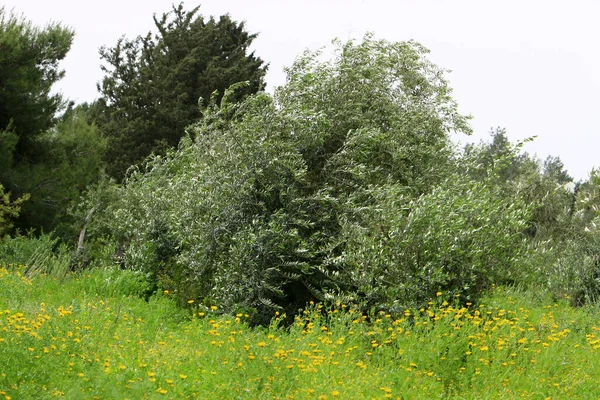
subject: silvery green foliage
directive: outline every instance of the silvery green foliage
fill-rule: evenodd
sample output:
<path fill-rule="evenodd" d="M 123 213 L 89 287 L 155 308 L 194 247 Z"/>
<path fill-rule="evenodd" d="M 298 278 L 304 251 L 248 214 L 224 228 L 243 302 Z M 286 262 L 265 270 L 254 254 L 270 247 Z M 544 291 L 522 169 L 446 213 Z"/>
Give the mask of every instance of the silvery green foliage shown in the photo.
<path fill-rule="evenodd" d="M 560 222 L 564 227 L 561 233 L 539 246 L 543 251 L 547 262 L 539 267 L 546 285 L 554 294 L 568 295 L 574 305 L 580 305 L 596 302 L 600 297 L 600 173 L 593 168 L 587 181 L 581 182 L 574 186 L 575 191 L 569 192 L 573 199 L 573 203 L 567 214 L 568 218 L 563 218 Z M 560 188 L 565 192 L 565 188 Z"/>
<path fill-rule="evenodd" d="M 521 151 L 522 143 L 514 145 L 509 142 L 503 129 L 492 132 L 492 142 L 478 145 L 469 145 L 466 149 L 466 157 L 478 161 L 462 171 L 472 179 L 491 181 L 501 197 L 508 200 L 517 199 L 531 210 L 525 231 L 528 239 L 529 254 L 520 264 L 521 277 L 518 283 L 538 291 L 547 291 L 558 297 L 569 296 L 574 305 L 594 302 L 600 294 L 600 249 L 598 238 L 599 183 L 598 174 L 593 170 L 588 181 L 575 183 L 565 170 L 562 162 L 556 157 L 549 157 L 543 162 Z"/>
<path fill-rule="evenodd" d="M 145 167 L 131 170 L 123 187 L 111 186 L 90 232 L 108 237 L 122 248 L 125 266 L 153 274 L 164 287 L 178 289 L 182 299 L 192 298 L 220 306 L 224 310 L 255 308 L 261 321 L 279 307 L 294 312 L 309 300 L 340 296 L 360 301 L 366 296 L 386 305 L 393 302 L 389 296 L 405 296 L 396 300 L 406 304 L 457 282 L 459 292 L 478 284 L 486 262 L 506 256 L 508 244 L 519 240 L 520 214 L 508 204 L 495 201 L 493 191 L 484 184 L 462 182 L 453 173 L 449 132 L 469 132 L 468 118 L 459 114 L 442 71 L 425 58 L 427 50 L 415 42 L 390 43 L 367 36 L 362 43 L 338 43 L 334 60 L 321 61 L 319 53 L 303 53 L 287 71 L 287 82 L 272 95 L 260 93 L 237 105 L 226 100 L 235 88 L 225 95 L 220 107 L 209 107 L 201 121 L 189 128 L 189 136 L 182 141 L 178 150 L 148 160 Z M 440 243 L 449 254 L 420 259 L 420 252 L 432 253 Z M 494 242 L 494 233 L 504 235 L 498 248 Z M 462 271 L 470 271 L 470 278 L 459 281 Z M 500 261 L 489 270 L 501 269 Z M 419 297 L 411 293 L 419 288 Z"/>
<path fill-rule="evenodd" d="M 493 284 L 504 284 L 519 281 L 522 272 L 517 268 L 527 253 L 526 240 L 524 233 L 530 209 L 524 202 L 517 199 L 506 200 L 498 193 L 498 189 L 488 183 L 470 180 L 463 175 L 452 174 L 430 191 L 415 198 L 407 198 L 405 188 L 391 185 L 374 188 L 373 195 L 377 197 L 377 205 L 364 212 L 360 223 L 349 223 L 346 227 L 348 242 L 343 259 L 347 272 L 359 289 L 354 294 L 365 294 L 370 305 L 399 310 L 408 307 L 420 306 L 435 296 L 436 291 L 442 291 L 446 296 L 459 294 L 464 299 L 475 300 Z"/>

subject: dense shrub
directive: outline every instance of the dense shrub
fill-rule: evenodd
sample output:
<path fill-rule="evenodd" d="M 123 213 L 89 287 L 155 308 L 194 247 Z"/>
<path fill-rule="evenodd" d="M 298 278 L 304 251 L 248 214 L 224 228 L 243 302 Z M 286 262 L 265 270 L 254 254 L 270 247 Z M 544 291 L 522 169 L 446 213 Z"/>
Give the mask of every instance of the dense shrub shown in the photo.
<path fill-rule="evenodd" d="M 500 196 L 490 180 L 463 179 L 449 139 L 449 131 L 469 132 L 467 118 L 458 114 L 442 71 L 424 58 L 426 50 L 414 42 L 390 43 L 367 37 L 363 43 L 339 45 L 335 60 L 320 63 L 318 54 L 305 53 L 288 71 L 288 82 L 273 95 L 258 94 L 237 105 L 227 101 L 235 87 L 225 94 L 220 107 L 209 107 L 200 123 L 193 125 L 177 151 L 149 159 L 144 167 L 131 170 L 123 187 L 105 183 L 88 197 L 88 207 L 98 210 L 89 230 L 92 240 L 104 240 L 112 245 L 125 267 L 146 272 L 159 288 L 177 290 L 181 304 L 190 299 L 218 305 L 223 311 L 254 310 L 257 322 L 266 322 L 277 308 L 292 314 L 312 299 L 348 299 L 378 307 L 411 306 L 425 301 L 439 290 L 473 299 L 493 283 L 512 281 L 518 272 L 514 263 L 523 255 L 523 230 L 530 211 L 522 202 Z"/>
<path fill-rule="evenodd" d="M 493 284 L 505 284 L 519 281 L 524 271 L 520 271 L 520 264 L 528 252 L 523 232 L 528 218 L 529 209 L 525 203 L 514 198 L 509 204 L 494 187 L 480 182 L 471 181 L 460 175 L 452 175 L 433 190 L 414 199 L 407 199 L 402 187 L 389 186 L 375 189 L 377 200 L 377 206 L 369 208 L 359 220 L 349 225 L 346 233 L 349 242 L 343 258 L 346 269 L 343 274 L 351 277 L 353 284 L 358 284 L 356 294 L 365 294 L 372 305 L 401 308 L 409 306 L 419 306 L 436 296 L 436 291 L 442 291 L 446 295 L 460 295 L 465 300 L 475 300 Z"/>
<path fill-rule="evenodd" d="M 5 192 L 4 188 L 0 183 L 0 238 L 11 230 L 13 226 L 13 220 L 18 217 L 21 208 L 21 204 L 29 198 L 29 195 L 27 194 L 15 200 L 11 199 L 11 192 Z"/>
<path fill-rule="evenodd" d="M 537 268 L 542 274 L 543 281 L 548 289 L 556 296 L 568 295 L 575 306 L 597 301 L 600 295 L 600 173 L 593 169 L 588 180 L 575 186 L 575 191 L 571 195 L 573 202 L 561 216 L 560 221 L 560 230 L 555 230 L 554 235 L 543 242 L 537 244 L 540 251 L 540 260 L 535 260 Z"/>

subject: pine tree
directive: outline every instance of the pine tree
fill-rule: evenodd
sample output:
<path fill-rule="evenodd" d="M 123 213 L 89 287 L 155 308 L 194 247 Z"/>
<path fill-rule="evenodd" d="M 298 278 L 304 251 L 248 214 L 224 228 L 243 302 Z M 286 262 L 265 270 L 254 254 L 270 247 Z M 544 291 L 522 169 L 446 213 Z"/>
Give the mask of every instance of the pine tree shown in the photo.
<path fill-rule="evenodd" d="M 119 180 L 129 166 L 142 160 L 153 152 L 162 153 L 168 148 L 176 146 L 185 132 L 185 128 L 201 116 L 200 104 L 208 104 L 213 91 L 218 91 L 217 102 L 221 99 L 226 88 L 235 83 L 245 81 L 249 82 L 246 88 L 236 93 L 240 98 L 263 89 L 266 64 L 247 49 L 257 35 L 246 32 L 244 24 L 235 22 L 227 15 L 206 20 L 197 14 L 199 7 L 187 12 L 181 3 L 159 19 L 155 15 L 154 20 L 158 33 L 140 36 L 133 40 L 121 39 L 114 48 L 102 48 L 100 54 L 106 65 L 102 67 L 106 75 L 99 87 L 102 96 L 97 105 L 101 111 L 98 123 L 110 141 L 107 156 L 107 172 Z"/>
<path fill-rule="evenodd" d="M 11 164 L 24 158 L 35 159 L 37 147 L 33 143 L 35 138 L 54 124 L 56 112 L 62 107 L 63 101 L 60 95 L 50 93 L 52 85 L 62 78 L 64 74 L 58 64 L 66 55 L 72 43 L 74 32 L 57 24 L 51 24 L 42 29 L 34 26 L 24 18 L 5 12 L 4 8 L 0 8 L 0 142 L 2 149 L 0 165 L 10 168 Z"/>

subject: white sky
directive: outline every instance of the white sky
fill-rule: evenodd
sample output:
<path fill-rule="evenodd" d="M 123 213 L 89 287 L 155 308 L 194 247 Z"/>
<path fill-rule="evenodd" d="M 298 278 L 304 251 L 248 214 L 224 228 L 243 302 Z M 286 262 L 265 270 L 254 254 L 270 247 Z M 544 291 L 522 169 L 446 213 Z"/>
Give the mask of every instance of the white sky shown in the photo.
<path fill-rule="evenodd" d="M 458 0 L 206 0 L 200 3 L 188 0 L 185 4 L 187 10 L 201 3 L 200 14 L 217 16 L 228 13 L 237 21 L 245 20 L 248 32 L 260 34 L 252 46 L 257 55 L 270 64 L 267 76 L 268 90 L 284 82 L 283 67 L 291 65 L 295 57 L 307 48 L 315 49 L 329 44 L 333 38 L 360 40 L 366 31 L 372 31 L 379 38 L 395 41 L 414 39 L 431 50 L 430 59 L 440 66 L 452 70 L 449 79 L 462 113 L 472 115 L 475 135 L 462 141 L 487 138 L 491 127 L 505 127 L 510 140 L 519 140 L 535 135 L 539 137 L 525 149 L 543 159 L 548 155 L 560 156 L 569 172 L 577 179 L 585 179 L 594 165 L 600 166 L 600 127 L 597 120 L 600 115 L 600 2 L 593 0 L 506 0 L 500 1 Z M 57 88 L 67 97 L 79 102 L 90 101 L 97 97 L 96 83 L 102 79 L 98 49 L 101 45 L 114 46 L 122 34 L 131 39 L 153 29 L 152 15 L 170 11 L 171 0 L 120 1 L 44 0 L 3 0 L 4 5 L 39 25 L 52 21 L 60 22 L 76 30 L 75 42 L 63 65 L 67 75 Z"/>

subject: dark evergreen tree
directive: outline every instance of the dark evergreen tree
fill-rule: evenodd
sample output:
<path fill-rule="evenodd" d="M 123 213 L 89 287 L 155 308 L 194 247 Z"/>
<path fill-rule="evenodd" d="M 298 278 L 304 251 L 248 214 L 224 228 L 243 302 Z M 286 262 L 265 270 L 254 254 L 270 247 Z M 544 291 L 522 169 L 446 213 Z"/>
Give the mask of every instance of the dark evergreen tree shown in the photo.
<path fill-rule="evenodd" d="M 55 228 L 71 203 L 92 180 L 81 180 L 82 172 L 89 176 L 99 173 L 98 163 L 93 167 L 98 170 L 93 172 L 83 167 L 94 160 L 79 150 L 98 144 L 100 139 L 90 142 L 88 131 L 95 132 L 93 127 L 86 125 L 84 132 L 70 128 L 82 128 L 83 124 L 67 124 L 66 120 L 56 125 L 59 120 L 57 114 L 65 105 L 61 95 L 51 93 L 52 85 L 64 76 L 64 71 L 59 68 L 59 62 L 67 55 L 75 32 L 58 24 L 50 24 L 43 28 L 36 27 L 23 17 L 9 13 L 0 7 L 0 186 L 6 189 L 3 199 L 5 209 L 4 215 L 13 218 L 19 216 L 14 225 L 22 231 L 34 228 L 50 231 Z M 0 231 L 10 233 L 13 221 L 8 221 Z"/>
<path fill-rule="evenodd" d="M 263 89 L 266 64 L 247 49 L 257 36 L 246 32 L 244 24 L 235 22 L 228 16 L 221 16 L 218 21 L 212 17 L 206 21 L 202 16 L 197 14 L 199 7 L 187 12 L 181 3 L 160 18 L 153 17 L 158 33 L 140 36 L 133 40 L 120 39 L 114 48 L 101 48 L 101 57 L 107 65 L 102 67 L 106 75 L 99 87 L 102 96 L 95 107 L 101 111 L 97 120 L 102 130 L 109 139 L 109 148 L 107 152 L 107 171 L 119 180 L 129 166 L 142 160 L 153 152 L 162 153 L 167 148 L 176 146 L 185 132 L 185 128 L 201 116 L 201 104 L 207 104 L 213 92 L 218 91 L 217 102 L 221 99 L 226 88 L 235 83 L 245 81 L 249 82 L 246 88 L 235 93 L 240 98 Z"/>
<path fill-rule="evenodd" d="M 34 229 L 45 232 L 53 231 L 61 239 L 73 239 L 79 228 L 79 221 L 73 221 L 67 214 L 68 208 L 77 203 L 82 192 L 99 179 L 102 173 L 102 161 L 106 146 L 106 140 L 100 134 L 95 125 L 88 123 L 86 111 L 77 107 L 66 112 L 54 126 L 36 137 L 33 144 L 38 149 L 35 162 L 24 159 L 19 162 L 9 171 L 4 172 L 10 182 L 14 182 L 13 194 L 30 193 L 30 199 L 22 205 L 19 217 L 15 222 L 15 226 L 23 231 Z"/>
<path fill-rule="evenodd" d="M 59 61 L 65 57 L 72 43 L 74 32 L 58 24 L 51 24 L 42 29 L 34 26 L 24 18 L 5 12 L 4 8 L 0 8 L 0 143 L 2 148 L 0 164 L 5 172 L 13 163 L 25 158 L 35 159 L 38 148 L 34 145 L 34 139 L 53 125 L 56 113 L 63 104 L 62 97 L 58 94 L 51 94 L 50 91 L 53 84 L 63 77 L 64 73 L 59 67 Z"/>

